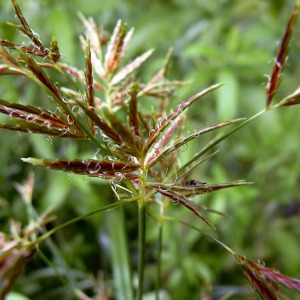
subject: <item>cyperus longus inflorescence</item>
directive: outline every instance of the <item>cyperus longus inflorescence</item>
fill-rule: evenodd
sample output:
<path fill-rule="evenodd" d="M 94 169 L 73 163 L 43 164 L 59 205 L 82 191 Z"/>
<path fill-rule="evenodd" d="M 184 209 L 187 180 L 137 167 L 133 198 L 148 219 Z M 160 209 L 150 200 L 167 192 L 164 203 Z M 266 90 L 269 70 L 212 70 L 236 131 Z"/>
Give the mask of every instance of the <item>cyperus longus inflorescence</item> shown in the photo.
<path fill-rule="evenodd" d="M 149 193 L 160 193 L 159 187 L 172 182 L 178 186 L 188 177 L 206 151 L 181 168 L 178 159 L 177 151 L 193 140 L 207 133 L 241 121 L 241 119 L 227 121 L 198 130 L 187 136 L 183 135 L 187 109 L 196 101 L 220 86 L 216 84 L 198 93 L 181 103 L 169 112 L 166 105 L 175 90 L 185 82 L 167 80 L 166 76 L 170 57 L 169 53 L 163 68 L 146 83 L 142 83 L 136 74 L 137 70 L 148 57 L 152 54 L 153 50 L 147 51 L 124 66 L 124 57 L 134 30 L 127 31 L 127 26 L 118 21 L 111 38 L 104 38 L 92 19 L 88 20 L 80 16 L 86 30 L 85 34 L 80 38 L 82 47 L 85 52 L 85 70 L 79 70 L 63 62 L 56 40 L 52 39 L 50 50 L 45 47 L 27 23 L 15 1 L 13 1 L 20 25 L 10 24 L 21 31 L 31 40 L 31 48 L 1 40 L 1 48 L 2 74 L 10 74 L 26 76 L 45 88 L 51 96 L 55 107 L 54 111 L 1 100 L 1 112 L 11 117 L 15 124 L 1 124 L 1 128 L 63 138 L 89 140 L 104 159 L 96 160 L 88 158 L 81 160 L 58 159 L 54 161 L 27 157 L 24 161 L 66 172 L 119 181 L 130 180 L 137 191 L 144 185 L 142 198 Z M 73 83 L 69 86 L 53 84 L 54 80 L 47 74 L 47 69 L 56 70 L 62 76 Z M 145 113 L 145 96 L 157 99 L 157 106 L 165 109 L 155 112 L 155 106 L 152 114 Z M 185 196 L 172 187 L 167 194 L 163 192 L 164 196 L 181 199 Z M 229 185 L 215 185 L 206 184 L 206 188 L 194 194 L 210 192 Z M 228 184 L 232 186 L 246 184 L 245 181 Z M 188 198 L 183 202 L 190 203 Z M 126 112 L 125 116 L 118 112 Z M 183 186 L 182 189 L 191 189 Z M 206 222 L 210 224 L 202 215 Z"/>

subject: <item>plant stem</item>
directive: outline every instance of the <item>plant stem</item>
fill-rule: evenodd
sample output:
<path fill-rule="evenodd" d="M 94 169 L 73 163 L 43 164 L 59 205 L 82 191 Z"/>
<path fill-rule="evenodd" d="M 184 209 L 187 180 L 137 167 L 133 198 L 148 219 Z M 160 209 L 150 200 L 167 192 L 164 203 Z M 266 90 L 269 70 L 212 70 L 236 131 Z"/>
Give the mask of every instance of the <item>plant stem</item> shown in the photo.
<path fill-rule="evenodd" d="M 157 259 L 157 271 L 156 286 L 155 299 L 158 300 L 159 300 L 160 283 L 161 273 L 161 262 L 162 246 L 163 228 L 163 224 L 162 221 L 159 225 L 158 242 Z"/>
<path fill-rule="evenodd" d="M 138 215 L 138 285 L 137 300 L 142 300 L 143 290 L 144 276 L 145 254 L 146 246 L 145 248 L 145 243 L 146 221 L 146 208 L 145 203 L 141 202 L 139 202 Z"/>

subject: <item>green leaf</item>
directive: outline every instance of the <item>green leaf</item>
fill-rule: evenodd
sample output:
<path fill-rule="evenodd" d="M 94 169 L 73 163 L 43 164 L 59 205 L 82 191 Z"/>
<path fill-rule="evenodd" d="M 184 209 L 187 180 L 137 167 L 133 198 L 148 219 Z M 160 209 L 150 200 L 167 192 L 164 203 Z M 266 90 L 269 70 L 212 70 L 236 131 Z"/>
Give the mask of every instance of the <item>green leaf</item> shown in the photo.
<path fill-rule="evenodd" d="M 123 210 L 122 208 L 108 212 L 107 219 L 108 228 L 110 236 L 110 253 L 114 276 L 114 280 L 116 288 L 117 299 L 133 299 L 132 280 L 128 248 L 125 229 L 126 227 Z"/>
<path fill-rule="evenodd" d="M 238 108 L 239 88 L 239 84 L 236 76 L 230 69 L 224 69 L 219 72 L 217 77 L 217 81 L 225 83 L 224 86 L 216 91 L 217 101 L 217 107 L 218 119 L 223 120 L 229 120 L 235 117 L 237 113 Z"/>

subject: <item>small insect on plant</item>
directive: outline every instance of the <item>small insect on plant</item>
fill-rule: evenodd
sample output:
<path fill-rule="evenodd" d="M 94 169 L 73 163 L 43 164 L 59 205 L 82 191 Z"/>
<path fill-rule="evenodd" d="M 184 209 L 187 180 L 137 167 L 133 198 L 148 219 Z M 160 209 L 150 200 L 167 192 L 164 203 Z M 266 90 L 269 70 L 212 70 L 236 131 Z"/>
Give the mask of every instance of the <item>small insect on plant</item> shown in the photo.
<path fill-rule="evenodd" d="M 190 186 L 197 185 L 201 185 L 202 186 L 206 184 L 206 182 L 202 182 L 195 180 L 191 179 L 193 180 L 186 181 L 185 184 L 186 185 L 192 185 Z"/>
<path fill-rule="evenodd" d="M 272 101 L 279 86 L 282 69 L 285 64 L 292 30 L 298 11 L 297 5 L 291 15 L 267 86 L 266 109 L 249 118 L 239 118 L 221 122 L 187 133 L 185 127 L 189 108 L 215 90 L 221 88 L 222 83 L 212 85 L 176 105 L 172 101 L 174 92 L 186 82 L 167 79 L 172 52 L 167 53 L 163 66 L 145 83 L 137 72 L 154 51 L 149 50 L 126 62 L 125 55 L 133 34 L 133 29 L 128 30 L 127 25 L 118 21 L 110 37 L 100 29 L 92 18 L 88 19 L 79 15 L 85 31 L 80 38 L 85 63 L 82 70 L 70 65 L 60 52 L 58 42 L 53 38 L 46 46 L 24 17 L 16 0 L 12 2 L 19 24 L 8 23 L 12 28 L 21 32 L 27 41 L 19 44 L 6 40 L 0 40 L 0 75 L 17 77 L 25 87 L 31 81 L 48 95 L 37 104 L 21 104 L 18 98 L 11 101 L 0 99 L 0 112 L 5 119 L 0 128 L 30 135 L 41 134 L 58 142 L 64 139 L 80 148 L 89 149 L 77 158 L 59 157 L 55 159 L 30 157 L 22 158 L 23 162 L 70 174 L 79 175 L 111 184 L 113 200 L 91 211 L 62 223 L 52 223 L 54 217 L 47 211 L 39 216 L 32 204 L 33 175 L 22 185 L 17 186 L 27 208 L 29 223 L 23 228 L 13 221 L 10 235 L 0 235 L 0 299 L 4 298 L 10 290 L 27 262 L 35 255 L 40 257 L 47 265 L 53 269 L 67 288 L 68 298 L 92 299 L 97 296 L 101 299 L 142 299 L 144 294 L 153 290 L 156 299 L 162 299 L 165 290 L 162 272 L 163 258 L 163 224 L 180 224 L 194 230 L 231 253 L 240 264 L 250 283 L 263 299 L 276 299 L 283 294 L 279 288 L 281 285 L 300 292 L 300 282 L 269 268 L 249 261 L 215 238 L 216 227 L 208 217 L 209 213 L 225 216 L 224 212 L 205 206 L 195 197 L 227 188 L 244 186 L 252 183 L 245 180 L 216 183 L 208 183 L 190 179 L 204 161 L 213 159 L 217 152 L 215 148 L 218 144 L 262 114 L 279 107 L 300 104 L 299 89 L 272 106 Z M 55 243 L 53 235 L 90 216 L 107 211 L 110 226 L 112 254 L 112 281 L 90 280 L 89 289 L 73 274 Z M 135 205 L 135 217 L 137 221 L 137 253 L 131 254 L 125 239 L 122 206 Z M 146 234 L 154 221 L 157 232 L 157 252 L 150 255 L 155 258 L 156 279 L 150 276 L 153 272 L 145 272 L 148 249 Z M 192 141 L 203 138 L 209 133 L 215 136 L 183 164 L 179 152 Z M 203 223 L 202 227 L 173 216 L 174 209 L 187 209 Z M 52 254 L 53 262 L 49 260 L 40 247 L 42 243 L 47 245 L 47 252 Z M 57 156 L 67 155 L 68 151 L 57 152 Z M 95 295 L 91 295 L 90 286 L 94 285 Z M 133 262 L 128 258 L 136 256 L 137 260 Z M 121 214 L 112 219 L 117 210 Z M 207 228 L 209 234 L 203 231 L 203 227 Z M 104 190 L 99 190 L 100 198 Z"/>

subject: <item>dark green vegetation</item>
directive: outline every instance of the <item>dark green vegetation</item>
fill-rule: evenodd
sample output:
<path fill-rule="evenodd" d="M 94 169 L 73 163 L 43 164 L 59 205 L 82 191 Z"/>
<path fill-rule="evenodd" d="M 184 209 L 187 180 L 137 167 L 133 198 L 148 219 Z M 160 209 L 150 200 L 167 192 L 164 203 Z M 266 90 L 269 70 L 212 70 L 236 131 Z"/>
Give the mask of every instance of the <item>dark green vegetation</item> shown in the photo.
<path fill-rule="evenodd" d="M 265 108 L 265 86 L 268 80 L 263 74 L 271 74 L 275 56 L 289 17 L 295 1 L 247 1 L 183 1 L 124 1 L 31 1 L 19 4 L 26 19 L 45 45 L 49 46 L 52 36 L 56 37 L 64 62 L 85 70 L 87 64 L 78 38 L 83 32 L 83 26 L 77 14 L 78 10 L 86 17 L 91 16 L 111 34 L 119 18 L 126 22 L 136 29 L 125 58 L 126 63 L 152 48 L 157 49 L 143 65 L 138 74 L 142 82 L 147 82 L 162 67 L 169 48 L 174 47 L 167 74 L 170 80 L 194 80 L 180 89 L 169 99 L 171 109 L 204 88 L 219 82 L 225 82 L 224 86 L 209 94 L 192 105 L 185 120 L 184 136 L 216 123 L 239 117 L 250 117 Z M 229 214 L 229 218 L 215 214 L 205 214 L 217 230 L 214 236 L 251 261 L 259 260 L 294 278 L 300 278 L 299 235 L 300 222 L 299 175 L 300 160 L 299 151 L 299 106 L 292 106 L 267 112 L 219 144 L 213 151 L 220 149 L 217 154 L 199 166 L 189 178 L 210 184 L 216 184 L 244 179 L 255 184 L 202 195 L 196 201 L 208 207 Z M 63 264 L 57 256 L 59 252 L 47 241 L 40 245 L 40 250 L 28 264 L 12 289 L 33 299 L 73 298 L 69 285 L 76 291 L 76 286 L 90 296 L 104 292 L 108 296 L 117 288 L 120 298 L 130 283 L 121 280 L 131 275 L 126 265 L 128 252 L 132 269 L 136 271 L 138 263 L 138 222 L 137 205 L 132 203 L 112 211 L 93 215 L 60 230 L 52 237 L 63 258 Z M 21 157 L 84 159 L 89 158 L 100 159 L 100 154 L 88 142 L 17 133 L 1 130 L 0 146 L 0 201 L 1 232 L 9 232 L 11 217 L 26 226 L 29 216 L 14 185 L 27 179 L 29 170 L 35 171 L 33 204 L 39 215 L 51 207 L 56 219 L 45 226 L 49 230 L 67 221 L 116 202 L 116 197 L 107 181 L 37 168 L 20 161 Z M 161 287 L 173 299 L 198 299 L 214 293 L 216 299 L 231 292 L 239 299 L 249 291 L 239 288 L 247 283 L 239 266 L 229 253 L 200 233 L 185 226 L 172 222 L 164 222 L 161 265 Z M 0 99 L 53 110 L 53 104 L 47 93 L 37 85 L 21 77 L 1 76 Z M 299 85 L 300 62 L 299 25 L 296 24 L 282 82 L 274 99 L 274 103 L 292 93 Z M 145 291 L 155 291 L 158 230 L 156 220 L 146 217 Z M 0 4 L 0 37 L 29 47 L 29 41 L 5 23 L 9 21 L 17 23 L 10 0 Z M 169 203 L 168 215 L 207 231 L 208 226 L 183 206 Z M 188 143 L 187 148 L 176 153 L 184 165 L 223 129 Z M 139 109 L 144 113 L 151 113 L 151 105 L 158 109 L 152 97 L 139 101 Z M 49 73 L 58 87 L 67 84 L 52 69 Z M 68 270 L 69 274 L 64 281 L 57 273 L 64 274 Z M 7 117 L 0 115 L 0 123 L 6 122 Z M 56 270 L 52 265 L 62 267 Z"/>

